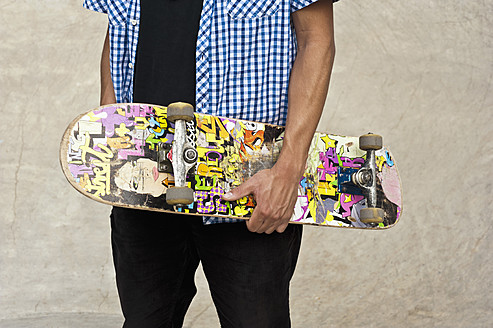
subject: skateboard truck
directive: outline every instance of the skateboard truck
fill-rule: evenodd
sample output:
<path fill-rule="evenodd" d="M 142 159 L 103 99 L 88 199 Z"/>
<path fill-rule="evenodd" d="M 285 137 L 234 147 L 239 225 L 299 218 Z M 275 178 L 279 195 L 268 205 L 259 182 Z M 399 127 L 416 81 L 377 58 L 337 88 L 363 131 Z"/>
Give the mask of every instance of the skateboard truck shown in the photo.
<path fill-rule="evenodd" d="M 158 143 L 157 158 L 158 168 L 158 172 L 167 173 L 174 173 L 173 168 L 172 161 L 172 157 L 173 151 L 172 144 L 161 142 Z M 198 154 L 195 148 L 189 146 L 184 148 L 183 154 L 183 158 L 186 163 L 194 165 L 197 160 Z"/>
<path fill-rule="evenodd" d="M 367 201 L 367 207 L 360 210 L 360 221 L 364 223 L 376 224 L 383 222 L 384 212 L 382 208 L 377 208 L 376 161 L 375 151 L 382 148 L 382 136 L 370 133 L 359 137 L 359 148 L 367 152 L 366 159 L 362 167 L 358 169 L 346 168 L 339 168 L 339 184 L 338 191 L 353 194 L 364 195 Z"/>
<path fill-rule="evenodd" d="M 175 129 L 174 140 L 171 147 L 161 144 L 158 148 L 158 169 L 162 168 L 164 170 L 173 172 L 175 180 L 175 186 L 166 190 L 166 202 L 171 205 L 182 206 L 193 203 L 194 199 L 194 190 L 186 186 L 186 176 L 188 171 L 196 164 L 198 157 L 197 151 L 193 145 L 187 141 L 186 121 L 190 121 L 194 119 L 194 109 L 190 104 L 184 103 L 172 103 L 167 108 L 167 116 L 168 120 L 175 123 Z"/>
<path fill-rule="evenodd" d="M 157 153 L 158 172 L 167 173 L 173 173 L 173 169 L 171 160 L 172 156 L 172 145 L 168 143 L 159 142 L 158 144 L 158 148 Z"/>

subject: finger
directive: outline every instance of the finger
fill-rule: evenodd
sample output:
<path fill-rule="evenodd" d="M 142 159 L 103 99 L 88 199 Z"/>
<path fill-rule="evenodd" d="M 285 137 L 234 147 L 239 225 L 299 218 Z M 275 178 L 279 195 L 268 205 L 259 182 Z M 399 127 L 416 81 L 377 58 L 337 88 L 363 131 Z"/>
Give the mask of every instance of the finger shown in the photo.
<path fill-rule="evenodd" d="M 272 226 L 270 227 L 263 232 L 266 234 L 272 234 L 275 230 L 276 232 L 276 230 L 275 226 Z"/>
<path fill-rule="evenodd" d="M 264 222 L 263 218 L 258 215 L 255 214 L 256 210 L 254 210 L 251 217 L 247 222 L 247 227 L 250 232 L 259 232 L 260 228 L 263 224 Z"/>
<path fill-rule="evenodd" d="M 248 223 L 247 226 L 251 232 L 262 233 L 270 234 L 275 231 L 279 224 L 278 221 L 267 218 L 265 216 L 261 215 L 255 214 L 255 209 L 253 215 L 252 213 L 252 217 L 249 221 L 249 225 Z M 257 210 L 257 213 L 261 213 L 261 211 Z"/>
<path fill-rule="evenodd" d="M 255 232 L 259 234 L 263 233 L 270 234 L 274 231 L 275 231 L 275 227 L 272 223 L 267 220 L 263 220 L 261 224 L 255 231 Z"/>
<path fill-rule="evenodd" d="M 263 233 L 270 234 L 275 231 L 279 224 L 280 223 L 276 220 L 268 219 L 264 219 L 262 225 L 257 229 L 257 233 Z"/>
<path fill-rule="evenodd" d="M 261 219 L 255 219 L 250 218 L 247 222 L 247 227 L 250 232 L 260 233 L 259 232 L 259 230 L 263 223 L 262 221 L 258 221 Z"/>
<path fill-rule="evenodd" d="M 289 223 L 290 222 L 286 223 L 285 223 L 278 226 L 276 230 L 279 233 L 283 233 L 287 227 Z"/>
<path fill-rule="evenodd" d="M 222 195 L 222 199 L 226 201 L 232 201 L 240 199 L 253 193 L 253 188 L 252 188 L 250 183 L 248 181 L 233 189 L 227 193 Z"/>
<path fill-rule="evenodd" d="M 260 227 L 257 231 L 259 233 L 263 233 L 270 234 L 274 232 L 275 231 L 279 233 L 280 233 L 284 232 L 288 225 L 288 223 L 283 221 L 277 220 L 276 221 L 264 220 L 263 224 Z"/>

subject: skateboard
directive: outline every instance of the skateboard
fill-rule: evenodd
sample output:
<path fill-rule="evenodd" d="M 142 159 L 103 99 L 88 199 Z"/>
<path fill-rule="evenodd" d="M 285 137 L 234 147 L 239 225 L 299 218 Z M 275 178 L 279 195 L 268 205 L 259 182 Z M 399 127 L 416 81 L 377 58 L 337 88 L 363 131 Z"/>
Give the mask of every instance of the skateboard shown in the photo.
<path fill-rule="evenodd" d="M 197 215 L 249 219 L 255 207 L 255 199 L 250 196 L 231 202 L 222 200 L 221 195 L 238 186 L 259 171 L 274 166 L 282 147 L 284 127 L 261 123 L 195 113 L 192 106 L 184 103 L 174 103 L 166 107 L 154 105 L 129 103 L 103 106 L 80 115 L 69 124 L 61 140 L 60 159 L 62 169 L 69 183 L 82 194 L 96 201 L 110 205 L 137 209 Z M 352 137 L 316 132 L 311 144 L 305 172 L 299 184 L 297 201 L 291 223 L 349 228 L 384 229 L 394 226 L 400 218 L 402 210 L 401 184 L 395 161 L 389 149 L 382 146 L 382 138 L 374 134 Z"/>

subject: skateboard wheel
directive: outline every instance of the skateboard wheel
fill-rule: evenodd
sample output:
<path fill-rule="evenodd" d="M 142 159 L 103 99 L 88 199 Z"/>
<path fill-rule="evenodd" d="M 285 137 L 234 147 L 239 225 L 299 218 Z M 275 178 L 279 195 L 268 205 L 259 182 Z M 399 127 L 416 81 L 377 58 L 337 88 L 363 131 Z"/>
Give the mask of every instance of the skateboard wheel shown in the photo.
<path fill-rule="evenodd" d="M 378 150 L 382 148 L 383 144 L 383 140 L 382 136 L 375 134 L 369 133 L 359 137 L 359 148 L 364 151 L 373 150 Z"/>
<path fill-rule="evenodd" d="M 194 109 L 192 105 L 187 103 L 179 102 L 175 102 L 177 103 L 172 103 L 168 105 L 167 110 L 167 119 L 172 122 L 174 122 L 177 120 L 182 119 L 186 121 L 190 121 L 194 119 Z"/>
<path fill-rule="evenodd" d="M 166 202 L 170 205 L 188 205 L 194 202 L 194 193 L 193 189 L 186 187 L 173 187 L 166 190 Z"/>
<path fill-rule="evenodd" d="M 383 223 L 384 213 L 383 209 L 379 208 L 362 208 L 360 212 L 360 221 L 364 223 Z"/>

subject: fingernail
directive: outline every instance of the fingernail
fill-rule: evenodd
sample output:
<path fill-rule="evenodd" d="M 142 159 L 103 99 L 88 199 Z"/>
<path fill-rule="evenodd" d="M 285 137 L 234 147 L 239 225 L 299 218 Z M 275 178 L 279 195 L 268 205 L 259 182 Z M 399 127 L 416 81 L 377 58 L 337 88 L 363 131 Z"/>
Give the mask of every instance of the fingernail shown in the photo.
<path fill-rule="evenodd" d="M 230 198 L 234 195 L 230 192 L 227 193 L 222 196 L 225 198 Z"/>

